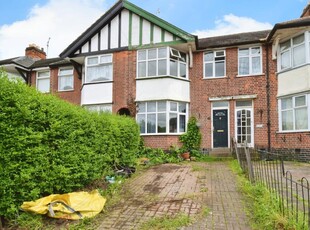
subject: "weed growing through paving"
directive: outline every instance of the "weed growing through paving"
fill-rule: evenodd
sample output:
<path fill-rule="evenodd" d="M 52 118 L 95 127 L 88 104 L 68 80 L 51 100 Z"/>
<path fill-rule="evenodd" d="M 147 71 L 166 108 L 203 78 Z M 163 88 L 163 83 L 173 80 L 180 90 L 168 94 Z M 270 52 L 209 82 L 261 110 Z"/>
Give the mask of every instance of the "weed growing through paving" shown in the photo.
<path fill-rule="evenodd" d="M 140 226 L 139 230 L 150 230 L 148 229 L 157 230 L 162 229 L 169 230 L 173 230 L 177 229 L 181 227 L 188 226 L 192 221 L 192 220 L 189 216 L 182 213 L 180 213 L 175 216 L 171 216 L 157 217 L 145 222 Z"/>
<path fill-rule="evenodd" d="M 300 221 L 296 222 L 295 218 L 289 217 L 283 215 L 280 209 L 281 202 L 275 194 L 269 192 L 266 187 L 260 184 L 251 184 L 246 178 L 236 160 L 231 162 L 231 166 L 232 170 L 238 174 L 239 189 L 245 194 L 247 198 L 247 202 L 251 204 L 247 208 L 248 213 L 251 213 L 250 217 L 252 221 L 253 226 L 255 229 L 274 230 L 290 229 L 295 230 L 307 230 L 307 227 L 302 225 Z"/>

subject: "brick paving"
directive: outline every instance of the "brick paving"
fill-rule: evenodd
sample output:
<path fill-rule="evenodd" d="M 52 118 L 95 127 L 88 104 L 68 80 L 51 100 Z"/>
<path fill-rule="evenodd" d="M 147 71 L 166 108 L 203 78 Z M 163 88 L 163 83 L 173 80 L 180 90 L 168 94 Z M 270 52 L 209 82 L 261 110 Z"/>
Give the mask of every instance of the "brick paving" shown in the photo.
<path fill-rule="evenodd" d="M 155 217 L 173 216 L 179 213 L 183 213 L 195 219 L 194 223 L 191 226 L 180 228 L 184 230 L 209 229 L 219 230 L 224 229 L 230 230 L 237 229 L 245 230 L 250 229 L 245 212 L 241 194 L 237 191 L 235 175 L 230 170 L 227 162 L 218 162 L 208 163 L 192 162 L 187 164 L 166 164 L 153 167 L 149 169 L 132 179 L 124 188 L 124 195 L 125 199 L 114 207 L 110 212 L 106 214 L 101 223 L 98 229 L 139 229 L 139 225 Z M 207 208 L 209 213 L 206 217 L 201 214 Z"/>

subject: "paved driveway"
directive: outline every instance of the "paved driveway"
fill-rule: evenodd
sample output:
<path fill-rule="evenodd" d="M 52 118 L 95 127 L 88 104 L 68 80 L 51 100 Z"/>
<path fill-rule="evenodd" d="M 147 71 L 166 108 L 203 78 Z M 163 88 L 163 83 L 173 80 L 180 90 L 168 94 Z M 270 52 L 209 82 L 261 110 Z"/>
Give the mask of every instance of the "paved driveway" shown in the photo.
<path fill-rule="evenodd" d="M 235 175 L 231 171 L 226 162 L 201 163 L 196 162 L 192 162 L 187 164 L 168 164 L 156 166 L 149 169 L 132 179 L 132 181 L 125 186 L 125 199 L 117 205 L 104 217 L 99 229 L 139 229 L 139 225 L 155 217 L 160 217 L 169 215 L 173 216 L 179 213 L 183 213 L 193 218 L 196 218 L 194 223 L 190 226 L 181 229 L 243 229 L 241 230 L 250 229 L 247 218 L 245 214 L 242 199 L 242 195 L 237 191 Z M 207 208 L 210 213 L 206 216 L 200 215 Z"/>

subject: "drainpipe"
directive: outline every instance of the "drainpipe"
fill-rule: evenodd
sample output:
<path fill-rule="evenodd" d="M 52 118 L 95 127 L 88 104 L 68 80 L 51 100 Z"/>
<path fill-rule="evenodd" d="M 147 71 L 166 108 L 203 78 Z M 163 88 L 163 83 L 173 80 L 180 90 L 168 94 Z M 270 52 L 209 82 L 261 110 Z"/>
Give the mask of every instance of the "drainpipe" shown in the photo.
<path fill-rule="evenodd" d="M 189 57 L 190 61 L 189 66 L 191 69 L 193 66 L 193 57 L 192 46 L 190 45 L 188 45 L 189 51 Z"/>
<path fill-rule="evenodd" d="M 267 127 L 268 145 L 268 152 L 271 152 L 271 134 L 270 109 L 270 84 L 269 67 L 269 51 L 268 42 L 264 43 L 266 44 L 266 78 L 267 84 L 266 82 L 267 104 Z"/>

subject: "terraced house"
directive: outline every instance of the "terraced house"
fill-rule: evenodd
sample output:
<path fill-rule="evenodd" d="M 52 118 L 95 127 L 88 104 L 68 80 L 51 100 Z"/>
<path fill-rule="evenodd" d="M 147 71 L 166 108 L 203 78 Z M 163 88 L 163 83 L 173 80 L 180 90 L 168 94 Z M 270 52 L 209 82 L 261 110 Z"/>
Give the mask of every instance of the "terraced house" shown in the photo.
<path fill-rule="evenodd" d="M 168 149 L 172 146 L 179 146 L 179 135 L 186 132 L 186 125 L 190 116 L 196 117 L 203 137 L 201 148 L 207 151 L 230 149 L 232 137 L 240 144 L 246 140 L 249 146 L 272 150 L 304 159 L 310 159 L 310 30 L 309 4 L 304 10 L 300 18 L 290 21 L 276 24 L 272 30 L 251 32 L 199 39 L 177 27 L 125 0 L 120 0 L 65 49 L 58 58 L 47 59 L 44 51 L 34 46 L 27 47 L 25 56 L 0 61 L 2 65 L 11 77 L 18 77 L 45 93 L 52 93 L 70 102 L 92 110 L 123 114 L 134 117 L 140 126 L 141 135 L 148 146 Z"/>

